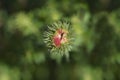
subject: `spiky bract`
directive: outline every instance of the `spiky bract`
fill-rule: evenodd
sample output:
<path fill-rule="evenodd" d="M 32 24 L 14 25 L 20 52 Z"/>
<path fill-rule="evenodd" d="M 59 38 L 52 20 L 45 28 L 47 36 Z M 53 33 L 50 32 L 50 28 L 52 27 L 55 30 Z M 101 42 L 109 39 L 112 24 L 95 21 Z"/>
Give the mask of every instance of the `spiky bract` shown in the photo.
<path fill-rule="evenodd" d="M 66 20 L 61 20 L 59 21 L 58 21 L 48 26 L 48 30 L 46 32 L 45 30 L 44 38 L 45 36 L 44 41 L 45 43 L 48 48 L 49 48 L 50 54 L 55 54 L 64 55 L 68 55 L 69 52 L 72 48 L 73 38 L 73 33 L 75 32 L 72 31 L 72 27 L 70 22 Z"/>

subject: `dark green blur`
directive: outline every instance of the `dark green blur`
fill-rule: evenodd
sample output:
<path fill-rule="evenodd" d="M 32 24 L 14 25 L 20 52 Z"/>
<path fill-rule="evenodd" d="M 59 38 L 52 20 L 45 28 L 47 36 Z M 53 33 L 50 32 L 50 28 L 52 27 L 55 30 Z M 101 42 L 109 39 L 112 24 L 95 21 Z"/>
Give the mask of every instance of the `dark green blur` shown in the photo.
<path fill-rule="evenodd" d="M 0 80 L 120 80 L 120 0 L 0 0 Z M 43 34 L 47 27 L 46 26 L 50 24 L 64 18 L 69 18 L 72 24 L 74 36 L 75 37 L 73 49 L 70 52 L 69 62 L 65 57 L 61 58 L 54 56 L 50 56 L 48 50 L 43 42 Z"/>

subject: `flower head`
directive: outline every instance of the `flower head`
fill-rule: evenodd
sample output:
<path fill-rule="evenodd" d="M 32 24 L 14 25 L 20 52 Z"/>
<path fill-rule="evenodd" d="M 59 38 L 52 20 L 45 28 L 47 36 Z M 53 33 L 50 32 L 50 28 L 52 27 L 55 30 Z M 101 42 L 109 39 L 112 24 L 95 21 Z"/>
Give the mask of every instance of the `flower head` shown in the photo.
<path fill-rule="evenodd" d="M 49 47 L 51 55 L 52 53 L 64 55 L 65 53 L 65 55 L 68 54 L 72 47 L 72 39 L 73 41 L 72 34 L 72 28 L 70 22 L 69 22 L 65 20 L 61 21 L 59 21 L 52 24 L 53 25 L 48 26 L 48 31 L 45 32 L 44 37 L 45 35 L 44 42 L 46 43 L 47 47 Z"/>

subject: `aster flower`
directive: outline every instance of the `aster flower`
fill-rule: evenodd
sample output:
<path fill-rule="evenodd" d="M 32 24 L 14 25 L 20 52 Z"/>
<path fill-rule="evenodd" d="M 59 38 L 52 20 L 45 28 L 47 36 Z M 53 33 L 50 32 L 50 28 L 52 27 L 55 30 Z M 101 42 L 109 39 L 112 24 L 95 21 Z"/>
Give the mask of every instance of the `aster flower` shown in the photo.
<path fill-rule="evenodd" d="M 50 54 L 60 54 L 61 56 L 66 55 L 68 55 L 69 51 L 71 51 L 72 48 L 73 38 L 72 34 L 73 36 L 72 32 L 73 34 L 72 29 L 70 22 L 66 20 L 60 20 L 62 21 L 58 21 L 54 23 L 53 24 L 48 26 L 48 30 L 46 31 L 45 32 L 44 37 L 44 41 L 47 47 L 49 48 Z"/>

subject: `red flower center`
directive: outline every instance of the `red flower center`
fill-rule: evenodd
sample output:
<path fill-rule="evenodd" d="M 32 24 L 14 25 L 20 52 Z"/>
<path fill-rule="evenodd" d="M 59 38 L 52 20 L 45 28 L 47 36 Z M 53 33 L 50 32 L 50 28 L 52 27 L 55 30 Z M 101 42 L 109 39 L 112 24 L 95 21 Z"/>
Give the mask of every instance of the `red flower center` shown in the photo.
<path fill-rule="evenodd" d="M 57 30 L 53 38 L 54 45 L 57 47 L 60 47 L 62 43 L 63 44 L 67 42 L 67 37 L 66 39 L 67 35 L 67 31 L 63 30 L 64 29 L 61 29 Z"/>

